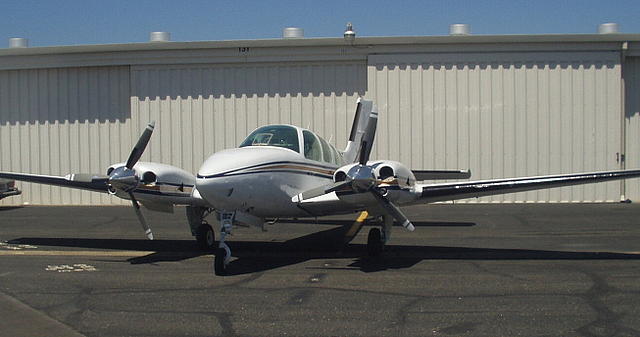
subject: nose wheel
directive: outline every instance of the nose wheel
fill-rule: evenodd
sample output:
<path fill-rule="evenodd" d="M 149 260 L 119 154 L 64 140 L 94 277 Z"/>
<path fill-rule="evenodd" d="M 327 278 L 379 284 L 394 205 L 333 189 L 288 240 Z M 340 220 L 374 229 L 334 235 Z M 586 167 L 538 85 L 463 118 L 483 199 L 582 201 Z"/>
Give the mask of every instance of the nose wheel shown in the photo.
<path fill-rule="evenodd" d="M 225 261 L 227 257 L 227 250 L 223 248 L 219 248 L 215 250 L 214 267 L 214 273 L 219 276 L 226 275 L 226 265 Z"/>

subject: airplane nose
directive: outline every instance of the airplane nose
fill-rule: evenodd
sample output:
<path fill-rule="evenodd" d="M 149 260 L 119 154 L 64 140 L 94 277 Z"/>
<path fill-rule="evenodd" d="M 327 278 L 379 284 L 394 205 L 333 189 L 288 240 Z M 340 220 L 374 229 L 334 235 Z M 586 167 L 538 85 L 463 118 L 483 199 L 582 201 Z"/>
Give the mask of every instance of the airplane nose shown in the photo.
<path fill-rule="evenodd" d="M 196 184 L 198 190 L 202 197 L 216 208 L 229 210 L 242 208 L 251 197 L 251 191 L 256 187 L 254 183 L 258 181 L 265 182 L 260 177 L 274 165 L 279 165 L 284 162 L 299 161 L 301 156 L 299 153 L 283 148 L 256 146 L 250 146 L 217 152 L 211 156 L 204 162 L 197 175 Z"/>

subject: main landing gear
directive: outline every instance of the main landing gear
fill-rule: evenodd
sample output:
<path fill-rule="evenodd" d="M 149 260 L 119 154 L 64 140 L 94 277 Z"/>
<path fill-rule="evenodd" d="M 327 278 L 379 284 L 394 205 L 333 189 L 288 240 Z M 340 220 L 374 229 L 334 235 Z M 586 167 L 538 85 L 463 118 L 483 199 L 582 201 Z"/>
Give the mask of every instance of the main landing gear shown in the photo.
<path fill-rule="evenodd" d="M 389 240 L 392 226 L 394 221 L 391 216 L 384 215 L 382 218 L 382 230 L 379 228 L 371 228 L 368 234 L 367 247 L 367 252 L 370 257 L 377 257 L 381 255 L 384 250 L 385 244 Z"/>
<path fill-rule="evenodd" d="M 196 238 L 199 247 L 205 251 L 210 251 L 214 250 L 216 246 L 215 239 L 215 235 L 212 227 L 208 223 L 205 218 L 212 213 L 213 210 L 209 208 L 189 206 L 186 210 L 187 217 L 192 233 Z"/>
<path fill-rule="evenodd" d="M 215 235 L 211 226 L 208 223 L 204 222 L 198 227 L 196 234 L 196 239 L 200 248 L 206 251 L 212 251 L 215 247 Z"/>

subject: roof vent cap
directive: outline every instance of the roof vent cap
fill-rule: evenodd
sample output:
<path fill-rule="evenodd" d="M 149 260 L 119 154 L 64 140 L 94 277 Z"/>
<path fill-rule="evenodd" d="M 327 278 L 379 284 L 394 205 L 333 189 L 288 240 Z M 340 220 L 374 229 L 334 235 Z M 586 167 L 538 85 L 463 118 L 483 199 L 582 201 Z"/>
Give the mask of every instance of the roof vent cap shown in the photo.
<path fill-rule="evenodd" d="M 302 28 L 294 27 L 288 27 L 283 29 L 282 36 L 285 39 L 299 39 L 304 38 L 304 31 Z"/>
<path fill-rule="evenodd" d="M 449 27 L 449 35 L 470 35 L 470 25 L 468 24 L 451 24 Z"/>
<path fill-rule="evenodd" d="M 150 35 L 150 42 L 169 42 L 170 40 L 170 33 L 168 32 L 151 32 Z"/>
<path fill-rule="evenodd" d="M 345 29 L 344 36 L 345 41 L 352 43 L 354 42 L 356 36 L 356 32 L 353 30 L 353 26 L 351 22 L 348 22 Z"/>
<path fill-rule="evenodd" d="M 9 38 L 9 48 L 27 48 L 28 46 L 28 39 L 24 38 L 16 37 L 12 38 Z"/>
<path fill-rule="evenodd" d="M 619 28 L 617 23 L 603 23 L 598 26 L 598 33 L 601 34 L 614 34 L 619 32 Z"/>

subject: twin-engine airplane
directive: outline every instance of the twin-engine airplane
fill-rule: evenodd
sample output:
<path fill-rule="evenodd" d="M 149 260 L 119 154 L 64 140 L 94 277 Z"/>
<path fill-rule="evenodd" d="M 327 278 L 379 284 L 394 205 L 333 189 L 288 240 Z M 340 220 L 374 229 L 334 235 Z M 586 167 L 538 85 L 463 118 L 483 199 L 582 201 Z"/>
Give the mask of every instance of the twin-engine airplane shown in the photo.
<path fill-rule="evenodd" d="M 398 162 L 385 160 L 369 161 L 376 130 L 378 111 L 372 101 L 359 99 L 346 150 L 341 152 L 309 130 L 289 125 L 271 125 L 257 128 L 237 148 L 224 150 L 213 154 L 203 163 L 196 176 L 179 168 L 164 164 L 139 161 L 155 128 L 153 121 L 145 129 L 126 162 L 112 165 L 106 170 L 106 175 L 72 174 L 63 177 L 5 172 L 0 172 L 0 178 L 5 178 L 109 193 L 131 201 L 148 238 L 153 240 L 153 235 L 140 210 L 139 202 L 149 209 L 156 211 L 172 211 L 174 205 L 186 205 L 186 214 L 192 233 L 204 249 L 216 249 L 214 230 L 204 219 L 215 211 L 220 221 L 220 236 L 215 253 L 214 268 L 217 275 L 224 274 L 231 257 L 231 251 L 225 240 L 235 224 L 262 226 L 268 220 L 281 218 L 310 217 L 366 211 L 374 218 L 381 219 L 379 227 L 369 230 L 367 248 L 369 255 L 379 255 L 388 239 L 394 222 L 412 232 L 415 227 L 397 206 L 492 195 L 629 178 L 640 176 L 640 170 L 613 171 L 432 184 L 420 184 L 416 181 L 439 179 L 469 179 L 470 171 L 413 171 Z"/>

